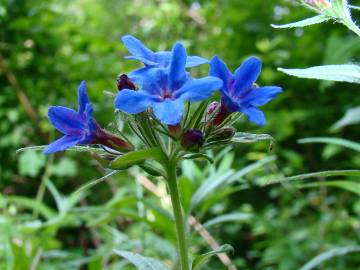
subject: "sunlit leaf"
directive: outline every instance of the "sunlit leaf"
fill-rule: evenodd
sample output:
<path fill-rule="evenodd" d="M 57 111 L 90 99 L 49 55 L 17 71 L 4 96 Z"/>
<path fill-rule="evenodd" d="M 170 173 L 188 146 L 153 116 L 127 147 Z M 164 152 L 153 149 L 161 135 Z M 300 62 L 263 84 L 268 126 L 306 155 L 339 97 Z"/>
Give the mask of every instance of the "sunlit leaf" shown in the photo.
<path fill-rule="evenodd" d="M 138 254 L 132 252 L 120 250 L 113 250 L 116 254 L 124 258 L 133 264 L 139 270 L 171 270 L 164 265 L 164 264 L 157 260 L 152 258 L 146 257 L 144 257 Z"/>
<path fill-rule="evenodd" d="M 330 65 L 318 66 L 302 69 L 290 69 L 278 68 L 278 70 L 292 76 L 303 78 L 323 80 L 336 81 L 355 83 L 360 83 L 360 66 L 351 64 L 347 64 L 345 65 Z"/>
<path fill-rule="evenodd" d="M 271 24 L 272 27 L 277 28 L 286 28 L 303 27 L 321 23 L 329 20 L 331 19 L 327 16 L 322 15 L 318 15 L 316 16 L 299 21 L 291 23 L 280 25 Z"/>
<path fill-rule="evenodd" d="M 215 218 L 208 221 L 203 224 L 204 227 L 208 227 L 219 224 L 220 223 L 229 222 L 233 222 L 246 221 L 252 218 L 253 216 L 252 214 L 246 213 L 229 213 L 231 214 L 227 214 L 215 217 Z"/>
<path fill-rule="evenodd" d="M 267 134 L 255 134 L 249 133 L 237 132 L 231 140 L 232 142 L 239 143 L 251 143 L 266 140 L 268 140 L 273 143 L 275 141 L 273 137 Z"/>
<path fill-rule="evenodd" d="M 332 130 L 337 130 L 349 125 L 352 125 L 360 123 L 360 106 L 354 108 L 348 109 L 344 116 L 331 127 Z"/>

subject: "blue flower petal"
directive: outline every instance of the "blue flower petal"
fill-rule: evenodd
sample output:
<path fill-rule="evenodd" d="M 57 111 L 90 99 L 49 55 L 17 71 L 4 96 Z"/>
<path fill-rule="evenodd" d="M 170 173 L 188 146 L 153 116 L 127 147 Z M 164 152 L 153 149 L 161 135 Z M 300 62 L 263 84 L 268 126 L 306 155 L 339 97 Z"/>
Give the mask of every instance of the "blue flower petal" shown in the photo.
<path fill-rule="evenodd" d="M 156 63 L 157 63 L 162 67 L 164 67 L 168 66 L 171 60 L 172 54 L 170 51 L 158 51 L 160 52 L 155 52 L 155 58 Z"/>
<path fill-rule="evenodd" d="M 139 85 L 142 85 L 144 81 L 145 79 L 146 81 L 146 74 L 149 70 L 149 68 L 147 67 L 142 67 L 144 68 L 137 69 L 129 73 L 128 76 L 130 80 Z"/>
<path fill-rule="evenodd" d="M 189 80 L 178 90 L 174 92 L 175 98 L 177 98 L 181 97 L 182 99 L 195 102 L 200 101 L 206 99 L 210 97 L 214 91 L 221 88 L 223 83 L 219 78 L 218 78 L 210 76 L 204 78 Z"/>
<path fill-rule="evenodd" d="M 234 76 L 234 84 L 232 88 L 232 93 L 229 93 L 233 96 L 240 96 L 246 91 L 252 88 L 253 83 L 256 81 L 261 71 L 261 69 L 262 65 L 260 60 L 255 57 L 251 57 L 244 61 L 239 68 L 235 71 Z"/>
<path fill-rule="evenodd" d="M 170 100 L 172 99 L 167 99 L 161 102 L 157 102 L 153 104 L 153 111 L 156 117 L 162 122 L 168 125 L 174 125 L 178 124 L 181 120 L 184 110 L 184 103 L 182 99 Z"/>
<path fill-rule="evenodd" d="M 115 99 L 115 107 L 127 113 L 132 114 L 136 114 L 144 111 L 150 106 L 154 103 L 153 102 L 158 100 L 157 98 L 144 91 L 136 91 L 128 89 L 125 89 L 120 91 L 117 95 Z"/>
<path fill-rule="evenodd" d="M 208 59 L 203 58 L 198 56 L 187 56 L 186 63 L 186 67 L 193 67 L 208 63 L 209 62 Z"/>
<path fill-rule="evenodd" d="M 152 61 L 154 60 L 154 53 L 148 48 L 143 45 L 141 41 L 130 35 L 126 35 L 121 38 L 125 46 L 132 55 L 146 59 Z"/>
<path fill-rule="evenodd" d="M 248 107 L 244 107 L 240 108 L 240 111 L 246 115 L 248 116 L 248 120 L 260 126 L 264 126 L 266 124 L 266 120 L 264 115 L 262 111 L 254 107 L 250 107 L 252 106 Z"/>
<path fill-rule="evenodd" d="M 186 51 L 182 44 L 180 43 L 175 43 L 172 50 L 172 57 L 170 65 L 169 74 L 169 88 L 173 93 L 173 91 L 178 89 L 183 85 L 187 78 L 187 74 L 185 69 L 187 54 L 186 56 Z"/>
<path fill-rule="evenodd" d="M 223 89 L 226 93 L 229 89 L 229 83 L 230 83 L 232 79 L 232 75 L 231 73 L 224 62 L 217 56 L 215 56 L 211 59 L 210 64 L 210 69 L 209 74 L 210 76 L 214 76 L 220 78 L 223 82 L 222 90 Z"/>
<path fill-rule="evenodd" d="M 157 66 L 160 65 L 156 62 L 150 60 L 146 58 L 138 56 L 125 56 L 125 59 L 136 60 L 137 60 L 143 63 L 147 66 Z"/>
<path fill-rule="evenodd" d="M 87 104 L 90 103 L 89 97 L 88 97 L 86 89 L 86 85 L 85 81 L 82 81 L 79 86 L 78 89 L 78 111 L 79 113 L 83 113 L 85 110 Z"/>
<path fill-rule="evenodd" d="M 282 91 L 280 87 L 274 86 L 268 86 L 266 87 L 261 87 L 252 89 L 249 93 L 243 100 L 242 103 L 245 103 L 256 107 L 261 106 L 265 104 L 275 97 L 278 94 Z"/>
<path fill-rule="evenodd" d="M 80 136 L 85 128 L 84 116 L 79 114 L 73 110 L 65 107 L 59 106 L 51 106 L 48 110 L 48 117 L 53 126 L 61 132 L 67 135 Z"/>
<path fill-rule="evenodd" d="M 81 139 L 81 137 L 65 135 L 59 139 L 53 142 L 46 147 L 43 152 L 45 154 L 51 154 L 59 151 L 63 151 L 71 147 L 76 145 Z"/>

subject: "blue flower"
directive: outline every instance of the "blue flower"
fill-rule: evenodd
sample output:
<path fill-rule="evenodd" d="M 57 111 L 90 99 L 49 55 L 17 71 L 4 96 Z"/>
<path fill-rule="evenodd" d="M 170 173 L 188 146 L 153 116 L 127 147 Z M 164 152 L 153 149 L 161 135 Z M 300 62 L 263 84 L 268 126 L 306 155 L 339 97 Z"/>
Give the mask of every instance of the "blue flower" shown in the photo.
<path fill-rule="evenodd" d="M 130 35 L 126 35 L 121 38 L 125 46 L 132 55 L 124 57 L 127 59 L 133 59 L 141 61 L 145 66 L 145 67 L 135 70 L 128 74 L 131 80 L 138 84 L 142 84 L 144 77 L 147 72 L 149 68 L 155 68 L 153 67 L 162 68 L 168 67 L 171 61 L 172 55 L 171 51 L 164 51 L 154 52 L 145 46 L 141 41 Z M 186 56 L 186 62 L 185 67 L 194 67 L 203 64 L 208 63 L 207 59 L 197 56 Z"/>
<path fill-rule="evenodd" d="M 265 116 L 262 111 L 256 108 L 265 104 L 275 97 L 275 96 L 282 91 L 280 87 L 274 86 L 256 87 L 255 82 L 260 74 L 262 65 L 260 60 L 254 57 L 251 57 L 241 64 L 239 68 L 235 70 L 234 74 L 231 73 L 224 62 L 216 55 L 210 62 L 210 75 L 220 78 L 223 82 L 223 86 L 221 90 L 222 96 L 222 104 L 225 110 L 232 112 L 241 112 L 248 116 L 249 121 L 256 123 L 258 125 L 262 126 L 266 124 Z"/>
<path fill-rule="evenodd" d="M 51 106 L 48 110 L 48 117 L 52 125 L 58 130 L 64 134 L 64 136 L 48 145 L 44 151 L 45 154 L 49 154 L 65 150 L 77 144 L 90 144 L 94 139 L 98 126 L 93 117 L 93 108 L 86 91 L 86 85 L 84 81 L 80 83 L 78 90 L 78 112 L 68 108 L 60 106 Z"/>
<path fill-rule="evenodd" d="M 222 85 L 222 80 L 210 76 L 198 79 L 191 79 L 185 69 L 187 56 L 185 48 L 179 43 L 175 43 L 172 49 L 170 63 L 168 67 L 154 68 L 150 68 L 145 71 L 143 75 L 143 80 L 139 91 L 135 91 L 130 89 L 124 89 L 117 94 L 115 101 L 115 107 L 125 112 L 132 114 L 137 114 L 143 112 L 148 108 L 152 108 L 155 115 L 161 122 L 170 125 L 175 125 L 180 122 L 184 111 L 184 101 L 200 101 L 210 97 L 214 90 L 220 89 Z"/>
<path fill-rule="evenodd" d="M 52 125 L 64 135 L 64 136 L 50 144 L 44 149 L 44 154 L 49 154 L 65 150 L 77 144 L 101 144 L 122 152 L 131 151 L 134 147 L 130 144 L 114 135 L 109 133 L 100 127 L 93 117 L 93 108 L 86 91 L 86 85 L 83 80 L 78 87 L 78 112 L 68 108 L 60 106 L 51 106 L 48 110 L 48 117 Z"/>
<path fill-rule="evenodd" d="M 121 38 L 124 44 L 128 50 L 132 55 L 131 56 L 127 56 L 124 58 L 138 60 L 144 63 L 148 67 L 165 67 L 169 65 L 171 60 L 172 55 L 170 51 L 164 51 L 154 52 L 145 46 L 143 44 L 141 41 L 130 35 L 126 35 Z M 186 67 L 192 67 L 207 63 L 209 63 L 207 59 L 197 56 L 187 56 L 186 61 Z"/>

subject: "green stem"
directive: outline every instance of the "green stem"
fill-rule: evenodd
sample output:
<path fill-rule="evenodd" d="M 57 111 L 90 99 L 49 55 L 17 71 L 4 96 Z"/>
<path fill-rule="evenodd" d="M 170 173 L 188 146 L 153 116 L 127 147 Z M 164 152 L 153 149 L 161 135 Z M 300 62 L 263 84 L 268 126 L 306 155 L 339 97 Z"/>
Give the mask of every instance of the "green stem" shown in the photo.
<path fill-rule="evenodd" d="M 176 176 L 176 162 L 172 161 L 169 161 L 166 167 L 167 176 L 167 180 L 172 204 L 175 221 L 176 229 L 177 240 L 178 252 L 181 266 L 180 270 L 189 270 L 189 263 L 187 246 L 186 239 L 185 225 L 184 220 L 179 194 Z"/>
<path fill-rule="evenodd" d="M 355 21 L 351 21 L 353 20 L 349 18 L 349 19 L 344 20 L 343 24 L 351 30 L 360 37 L 360 28 L 353 22 Z"/>

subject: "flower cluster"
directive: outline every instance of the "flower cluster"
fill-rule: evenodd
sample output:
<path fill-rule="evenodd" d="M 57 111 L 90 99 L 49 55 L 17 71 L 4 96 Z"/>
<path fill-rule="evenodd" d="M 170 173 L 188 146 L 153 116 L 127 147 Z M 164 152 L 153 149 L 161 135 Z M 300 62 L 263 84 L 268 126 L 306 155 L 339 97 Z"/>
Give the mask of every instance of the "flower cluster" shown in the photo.
<path fill-rule="evenodd" d="M 180 43 L 175 43 L 170 51 L 155 52 L 143 45 L 141 41 L 130 35 L 126 35 L 121 39 L 131 55 L 125 58 L 143 62 L 143 67 L 133 71 L 127 75 L 123 74 L 118 77 L 116 84 L 118 91 L 114 103 L 116 109 L 131 115 L 128 123 L 131 130 L 149 147 L 161 144 L 159 137 L 163 135 L 178 143 L 186 151 L 194 151 L 222 143 L 228 143 L 235 132 L 229 121 L 235 114 L 240 113 L 246 115 L 251 122 L 261 126 L 266 124 L 264 115 L 258 107 L 264 105 L 281 92 L 281 88 L 276 86 L 259 87 L 255 83 L 261 72 L 261 61 L 253 56 L 249 58 L 232 74 L 224 63 L 217 55 L 210 60 L 197 56 L 188 56 L 185 47 Z M 79 107 L 77 112 L 64 107 L 54 106 L 49 108 L 48 116 L 54 127 L 65 135 L 51 144 L 43 151 L 47 154 L 64 150 L 77 144 L 92 144 L 101 145 L 116 150 L 121 154 L 133 150 L 133 144 L 102 129 L 93 117 L 93 109 L 86 92 L 86 87 L 83 81 L 78 88 L 78 98 Z M 209 63 L 210 67 L 209 75 L 201 78 L 192 78 L 187 68 Z M 208 100 L 219 89 L 222 99 L 209 104 Z M 202 102 L 196 107 L 192 107 L 194 102 Z"/>

